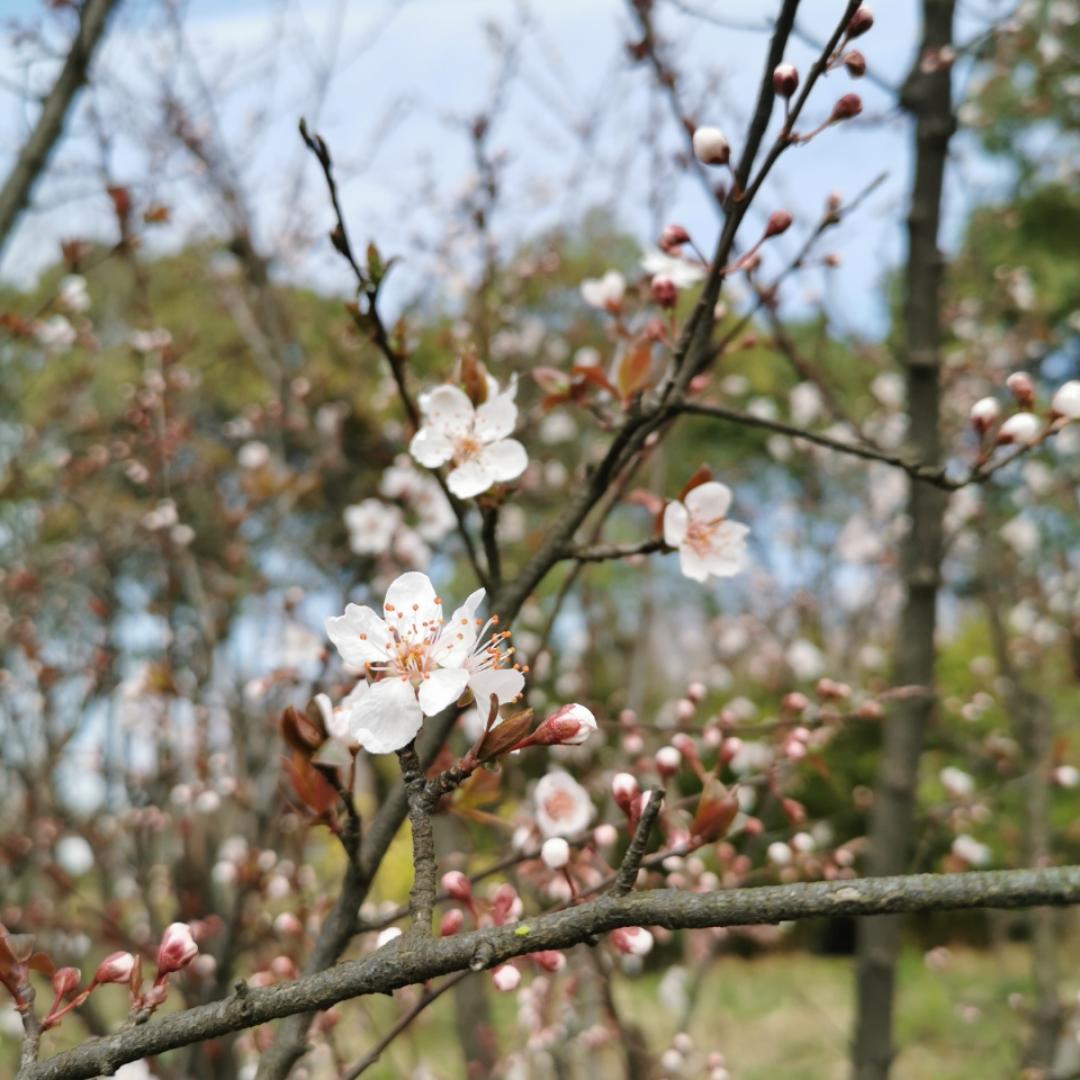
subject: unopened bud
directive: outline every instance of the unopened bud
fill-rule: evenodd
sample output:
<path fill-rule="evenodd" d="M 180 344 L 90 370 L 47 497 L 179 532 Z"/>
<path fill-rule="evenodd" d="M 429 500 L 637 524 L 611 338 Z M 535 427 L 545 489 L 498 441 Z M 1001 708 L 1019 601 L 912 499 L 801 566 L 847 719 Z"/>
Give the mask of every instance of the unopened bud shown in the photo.
<path fill-rule="evenodd" d="M 78 989 L 81 978 L 81 971 L 74 967 L 61 967 L 54 972 L 51 979 L 52 987 L 58 1001 L 66 997 Z"/>
<path fill-rule="evenodd" d="M 496 989 L 502 992 L 511 992 L 517 988 L 521 980 L 521 975 L 517 968 L 510 964 L 503 964 L 492 971 L 492 979 Z"/>
<path fill-rule="evenodd" d="M 303 931 L 303 925 L 300 919 L 292 912 L 281 912 L 274 920 L 273 927 L 280 936 L 298 937 L 302 935 Z"/>
<path fill-rule="evenodd" d="M 189 964 L 198 953 L 198 948 L 188 924 L 181 922 L 176 922 L 169 925 L 163 933 L 157 956 L 157 966 L 158 976 L 164 976 L 180 970 Z"/>
<path fill-rule="evenodd" d="M 442 876 L 441 883 L 442 890 L 451 898 L 463 902 L 470 902 L 472 898 L 472 887 L 468 877 L 462 871 L 449 871 Z"/>
<path fill-rule="evenodd" d="M 640 794 L 640 787 L 636 778 L 630 773 L 623 772 L 615 775 L 612 782 L 612 793 L 615 802 L 625 813 L 629 813 L 632 802 Z"/>
<path fill-rule="evenodd" d="M 829 119 L 829 123 L 836 123 L 851 119 L 859 115 L 862 110 L 862 103 L 859 95 L 852 93 L 841 97 L 836 103 Z"/>
<path fill-rule="evenodd" d="M 866 74 L 867 67 L 867 63 L 863 54 L 857 50 L 850 50 L 844 55 L 843 60 L 844 65 L 851 77 L 855 78 L 859 78 Z"/>
<path fill-rule="evenodd" d="M 658 770 L 662 778 L 666 779 L 676 774 L 681 766 L 682 756 L 674 746 L 668 744 L 657 751 L 654 759 Z"/>
<path fill-rule="evenodd" d="M 791 225 L 793 221 L 792 215 L 787 210 L 777 210 L 772 213 L 768 220 L 764 236 L 767 239 L 781 234 L 787 230 Z"/>
<path fill-rule="evenodd" d="M 464 912 L 459 908 L 451 908 L 443 914 L 440 925 L 440 936 L 444 937 L 456 935 L 462 928 L 464 923 Z"/>
<path fill-rule="evenodd" d="M 1035 387 L 1032 379 L 1026 372 L 1018 371 L 1009 375 L 1005 384 L 1019 405 L 1024 409 L 1029 409 L 1033 406 L 1035 399 Z"/>
<path fill-rule="evenodd" d="M 110 954 L 101 961 L 92 979 L 92 985 L 99 985 L 109 983 L 124 983 L 130 980 L 137 963 L 136 957 L 131 953 L 120 951 Z"/>
<path fill-rule="evenodd" d="M 513 749 L 522 749 L 529 746 L 550 745 L 579 745 L 587 740 L 597 729 L 597 724 L 593 713 L 583 705 L 574 703 L 565 705 L 550 715 L 529 735 L 516 745 Z"/>
<path fill-rule="evenodd" d="M 690 241 L 690 235 L 683 226 L 676 224 L 669 224 L 663 229 L 659 242 L 660 249 L 666 253 L 671 254 L 677 252 L 682 246 Z"/>
<path fill-rule="evenodd" d="M 982 436 L 992 427 L 999 417 L 1001 410 L 997 401 L 991 397 L 986 397 L 979 400 L 972 406 L 969 414 L 972 426 L 976 433 Z"/>
<path fill-rule="evenodd" d="M 998 445 L 1013 444 L 1030 446 L 1037 442 L 1042 432 L 1043 427 L 1042 422 L 1035 414 L 1028 412 L 1019 412 L 1006 419 L 999 429 L 997 439 Z"/>
<path fill-rule="evenodd" d="M 402 935 L 403 932 L 400 927 L 392 926 L 384 929 L 377 935 L 375 945 L 376 949 L 380 949 L 392 942 Z"/>
<path fill-rule="evenodd" d="M 699 127 L 694 132 L 692 142 L 694 153 L 703 164 L 718 166 L 726 165 L 730 160 L 730 146 L 722 131 L 714 127 Z"/>
<path fill-rule="evenodd" d="M 678 298 L 678 292 L 677 287 L 672 279 L 665 275 L 658 275 L 652 278 L 650 289 L 653 300 L 660 306 L 664 308 L 672 308 L 676 305 Z"/>
<path fill-rule="evenodd" d="M 555 973 L 563 969 L 566 963 L 566 959 L 565 954 L 557 950 L 544 950 L 536 953 L 529 954 L 531 959 L 543 970 L 551 973 Z"/>
<path fill-rule="evenodd" d="M 1054 394 L 1051 405 L 1051 414 L 1054 419 L 1064 418 L 1070 421 L 1080 419 L 1080 380 L 1071 380 L 1064 383 Z"/>
<path fill-rule="evenodd" d="M 785 712 L 796 714 L 800 714 L 806 710 L 810 704 L 809 698 L 804 694 L 797 691 L 786 694 L 781 701 L 781 709 Z"/>
<path fill-rule="evenodd" d="M 544 842 L 541 849 L 541 860 L 549 869 L 558 870 L 568 866 L 570 859 L 570 848 L 568 842 L 560 837 L 551 837 Z"/>
<path fill-rule="evenodd" d="M 776 93 L 785 98 L 789 98 L 793 96 L 799 86 L 799 74 L 794 65 L 785 63 L 777 66 L 773 73 L 773 86 Z"/>
<path fill-rule="evenodd" d="M 862 35 L 871 29 L 874 23 L 874 15 L 870 6 L 863 4 L 853 14 L 847 26 L 847 37 L 851 39 Z"/>
<path fill-rule="evenodd" d="M 654 943 L 653 935 L 646 928 L 630 926 L 618 928 L 611 933 L 610 938 L 613 945 L 618 951 L 628 955 L 644 957 L 652 950 Z"/>

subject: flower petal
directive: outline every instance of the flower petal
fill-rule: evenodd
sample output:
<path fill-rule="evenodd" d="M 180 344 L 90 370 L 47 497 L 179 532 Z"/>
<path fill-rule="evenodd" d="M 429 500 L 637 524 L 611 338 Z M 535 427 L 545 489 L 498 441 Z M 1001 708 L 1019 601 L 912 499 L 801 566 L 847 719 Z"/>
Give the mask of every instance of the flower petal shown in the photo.
<path fill-rule="evenodd" d="M 419 703 L 424 715 L 433 716 L 445 709 L 460 697 L 468 682 L 468 673 L 461 667 L 438 668 L 429 674 L 422 682 L 419 691 Z"/>
<path fill-rule="evenodd" d="M 505 704 L 513 701 L 520 695 L 524 687 L 525 681 L 523 674 L 519 671 L 511 668 L 499 669 L 492 668 L 476 672 L 468 676 L 468 684 L 476 699 L 478 708 L 482 715 L 486 715 L 486 710 L 492 695 L 496 696 L 500 704 Z"/>
<path fill-rule="evenodd" d="M 388 678 L 373 684 L 368 693 L 355 702 L 349 712 L 347 721 L 350 735 L 366 752 L 374 754 L 390 753 L 402 748 L 414 739 L 423 725 L 423 715 L 413 687 L 406 679 Z"/>
<path fill-rule="evenodd" d="M 663 518 L 663 526 L 664 542 L 670 547 L 678 547 L 686 537 L 689 523 L 689 515 L 685 507 L 681 502 L 673 501 L 666 506 Z"/>
<path fill-rule="evenodd" d="M 720 577 L 734 576 L 744 568 L 746 553 L 746 537 L 750 530 L 745 524 L 725 521 L 715 531 L 710 542 L 709 549 L 702 558 L 710 574 Z"/>
<path fill-rule="evenodd" d="M 451 439 L 459 438 L 472 430 L 475 413 L 473 405 L 467 395 L 458 387 L 446 384 L 422 396 L 420 403 L 421 410 L 432 428 Z"/>
<path fill-rule="evenodd" d="M 701 582 L 705 581 L 709 573 L 709 562 L 692 548 L 686 545 L 679 548 L 680 568 L 685 577 Z"/>
<path fill-rule="evenodd" d="M 714 521 L 725 516 L 731 504 L 732 494 L 727 486 L 714 480 L 699 485 L 688 492 L 683 501 L 692 518 L 708 521 Z"/>
<path fill-rule="evenodd" d="M 516 424 L 518 411 L 514 399 L 516 392 L 516 382 L 504 392 L 491 397 L 476 410 L 474 433 L 485 443 L 495 442 L 505 438 L 512 433 Z"/>
<path fill-rule="evenodd" d="M 433 660 L 442 667 L 460 667 L 471 652 L 476 641 L 478 629 L 474 615 L 485 595 L 485 589 L 478 589 L 469 596 L 464 604 L 455 611 L 443 630 L 433 650 Z"/>
<path fill-rule="evenodd" d="M 412 571 L 401 575 L 389 585 L 384 603 L 384 612 L 388 625 L 409 643 L 418 643 L 435 640 L 435 632 L 443 623 L 441 603 L 428 576 L 422 572 Z"/>
<path fill-rule="evenodd" d="M 528 466 L 528 457 L 524 446 L 516 440 L 507 438 L 486 446 L 480 452 L 479 461 L 495 482 L 506 482 L 518 478 Z"/>
<path fill-rule="evenodd" d="M 441 431 L 432 426 L 424 426 L 419 429 L 410 442 L 409 451 L 412 457 L 420 464 L 429 468 L 436 468 L 446 463 L 452 458 L 454 446 L 453 440 Z"/>
<path fill-rule="evenodd" d="M 389 629 L 371 608 L 350 603 L 342 616 L 331 617 L 326 620 L 326 632 L 338 650 L 346 664 L 356 668 L 363 668 L 366 664 L 386 661 L 390 638 Z"/>
<path fill-rule="evenodd" d="M 461 499 L 471 498 L 487 490 L 494 484 L 494 478 L 478 459 L 473 459 L 465 462 L 450 472 L 447 478 L 447 483 L 450 490 L 455 496 Z"/>

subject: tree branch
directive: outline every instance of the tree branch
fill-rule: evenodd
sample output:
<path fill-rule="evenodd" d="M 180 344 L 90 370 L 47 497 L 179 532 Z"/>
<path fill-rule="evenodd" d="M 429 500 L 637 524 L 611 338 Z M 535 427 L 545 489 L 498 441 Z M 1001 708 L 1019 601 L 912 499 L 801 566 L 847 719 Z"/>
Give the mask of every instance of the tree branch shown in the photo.
<path fill-rule="evenodd" d="M 57 78 L 45 99 L 35 127 L 21 150 L 0 191 L 0 251 L 1 253 L 20 213 L 27 203 L 33 187 L 44 168 L 62 132 L 64 124 L 76 96 L 87 80 L 94 53 L 104 35 L 110 14 L 118 4 L 118 0 L 87 0 L 79 13 L 79 25 L 73 42 Z"/>
<path fill-rule="evenodd" d="M 1080 865 L 1053 869 L 937 874 L 798 884 L 695 893 L 672 890 L 650 890 L 621 897 L 605 896 L 578 906 L 515 923 L 443 938 L 403 938 L 398 945 L 312 975 L 264 989 L 244 989 L 222 1001 L 163 1017 L 104 1039 L 95 1040 L 19 1071 L 18 1080 L 83 1080 L 114 1072 L 122 1064 L 291 1015 L 325 1009 L 343 1000 L 374 993 L 382 993 L 474 967 L 492 967 L 518 956 L 547 949 L 564 950 L 619 927 L 660 925 L 671 930 L 775 923 L 802 918 L 869 915 L 974 908 L 1009 908 L 1080 903 Z"/>
<path fill-rule="evenodd" d="M 632 839 L 627 849 L 613 885 L 610 890 L 610 895 L 617 897 L 625 896 L 633 890 L 646 850 L 653 827 L 663 805 L 663 793 L 659 790 L 653 789 L 647 791 L 643 809 Z"/>
<path fill-rule="evenodd" d="M 431 926 L 437 888 L 437 874 L 432 817 L 432 799 L 413 743 L 398 751 L 408 802 L 408 813 L 412 834 L 414 879 L 410 895 L 410 908 L 412 915 L 412 932 L 419 937 L 431 937 Z"/>

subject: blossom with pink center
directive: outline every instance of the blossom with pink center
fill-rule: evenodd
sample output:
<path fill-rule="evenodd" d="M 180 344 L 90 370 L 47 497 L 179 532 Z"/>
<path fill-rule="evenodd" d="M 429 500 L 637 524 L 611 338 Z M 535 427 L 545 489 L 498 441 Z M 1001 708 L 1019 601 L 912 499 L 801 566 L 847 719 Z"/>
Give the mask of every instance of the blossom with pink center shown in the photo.
<path fill-rule="evenodd" d="M 507 390 L 500 392 L 496 383 L 489 379 L 489 396 L 478 408 L 460 388 L 448 384 L 422 395 L 419 402 L 424 422 L 410 443 L 409 452 L 418 463 L 432 469 L 447 465 L 452 466 L 447 478 L 448 489 L 458 498 L 467 499 L 485 492 L 495 484 L 508 482 L 520 476 L 528 465 L 527 453 L 521 443 L 509 437 L 517 423 L 516 382 L 512 382 Z"/>
<path fill-rule="evenodd" d="M 343 615 L 327 619 L 326 630 L 346 664 L 367 674 L 370 686 L 349 694 L 347 713 L 338 721 L 331 711 L 336 737 L 359 744 L 371 754 L 389 753 L 405 747 L 420 731 L 424 717 L 436 715 L 459 698 L 467 688 L 485 708 L 493 695 L 502 704 L 515 700 L 524 687 L 524 677 L 518 669 L 506 667 L 511 652 L 501 647 L 508 636 L 504 631 L 485 636 L 493 621 L 483 625 L 474 617 L 486 591 L 475 590 L 444 626 L 442 603 L 427 575 L 413 571 L 399 576 L 387 589 L 383 619 L 367 606 L 348 604 Z"/>
<path fill-rule="evenodd" d="M 553 770 L 540 779 L 535 790 L 536 820 L 541 831 L 546 837 L 557 836 L 573 836 L 581 833 L 588 827 L 594 815 L 594 808 L 587 791 L 563 770 Z"/>
<path fill-rule="evenodd" d="M 725 516 L 731 502 L 731 490 L 721 482 L 709 481 L 693 488 L 682 501 L 672 501 L 665 509 L 663 523 L 665 544 L 679 551 L 681 569 L 684 575 L 696 581 L 704 581 L 709 576 L 726 577 L 735 575 L 744 568 L 746 539 L 750 529 L 744 524 L 727 520 Z"/>

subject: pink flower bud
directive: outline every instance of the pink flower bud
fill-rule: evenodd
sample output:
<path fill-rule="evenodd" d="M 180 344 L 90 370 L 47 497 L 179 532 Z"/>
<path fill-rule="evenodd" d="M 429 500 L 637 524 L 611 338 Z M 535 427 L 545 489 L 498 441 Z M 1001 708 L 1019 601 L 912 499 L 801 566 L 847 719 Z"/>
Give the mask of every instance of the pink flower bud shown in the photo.
<path fill-rule="evenodd" d="M 843 60 L 844 65 L 851 77 L 856 78 L 861 78 L 865 73 L 867 69 L 867 63 L 863 54 L 857 50 L 850 50 L 844 55 Z"/>
<path fill-rule="evenodd" d="M 1026 372 L 1014 372 L 1007 377 L 1006 386 L 1013 395 L 1018 404 L 1024 409 L 1029 409 L 1034 405 L 1035 397 L 1035 390 L 1033 380 Z"/>
<path fill-rule="evenodd" d="M 699 127 L 694 132 L 692 142 L 694 153 L 701 162 L 707 165 L 724 166 L 730 161 L 730 146 L 722 131 L 714 127 Z"/>
<path fill-rule="evenodd" d="M 777 66 L 773 73 L 773 86 L 776 93 L 785 98 L 791 98 L 797 90 L 799 83 L 799 73 L 795 66 L 791 64 L 784 63 Z"/>
<path fill-rule="evenodd" d="M 849 39 L 861 36 L 871 29 L 874 23 L 874 15 L 870 6 L 863 4 L 853 14 L 847 26 L 847 35 Z"/>
<path fill-rule="evenodd" d="M 523 905 L 515 888 L 509 883 L 503 883 L 495 889 L 492 899 L 491 916 L 495 925 L 502 925 L 507 922 L 517 921 L 523 911 Z"/>
<path fill-rule="evenodd" d="M 852 93 L 843 96 L 837 101 L 828 122 L 835 123 L 851 119 L 859 115 L 862 110 L 862 103 L 859 95 Z"/>
<path fill-rule="evenodd" d="M 552 973 L 560 971 L 566 965 L 566 959 L 565 954 L 557 950 L 546 950 L 530 954 L 531 959 L 543 970 Z"/>
<path fill-rule="evenodd" d="M 687 698 L 680 698 L 676 704 L 676 718 L 681 721 L 686 721 L 691 719 L 694 715 L 696 710 L 694 702 Z"/>
<path fill-rule="evenodd" d="M 625 813 L 629 813 L 632 802 L 640 793 L 640 787 L 636 778 L 630 773 L 623 772 L 615 775 L 612 782 L 612 793 L 615 802 Z"/>
<path fill-rule="evenodd" d="M 176 922 L 169 925 L 163 933 L 157 956 L 157 975 L 161 977 L 180 970 L 189 964 L 198 953 L 198 947 L 194 939 L 189 924 Z"/>
<path fill-rule="evenodd" d="M 442 890 L 451 898 L 461 902 L 468 903 L 472 900 L 472 887 L 469 879 L 462 871 L 449 871 L 442 876 L 441 883 Z"/>
<path fill-rule="evenodd" d="M 703 682 L 691 682 L 686 690 L 686 697 L 692 702 L 699 705 L 705 698 L 708 690 Z"/>
<path fill-rule="evenodd" d="M 844 700 L 850 696 L 851 690 L 850 686 L 827 677 L 823 677 L 817 682 L 816 689 L 817 695 L 824 700 Z"/>
<path fill-rule="evenodd" d="M 664 227 L 659 240 L 659 246 L 662 251 L 669 254 L 676 253 L 682 246 L 690 241 L 690 235 L 683 226 L 676 224 L 670 224 Z"/>
<path fill-rule="evenodd" d="M 598 727 L 593 713 L 584 706 L 577 703 L 572 703 L 563 706 L 546 718 L 534 731 L 519 742 L 513 749 L 523 749 L 530 746 L 551 745 L 579 745 L 585 742 Z"/>
<path fill-rule="evenodd" d="M 603 823 L 595 828 L 593 834 L 593 841 L 600 848 L 613 846 L 616 842 L 618 838 L 618 831 L 615 826 L 610 823 Z"/>
<path fill-rule="evenodd" d="M 1028 412 L 1019 412 L 1006 419 L 999 429 L 997 440 L 999 445 L 1013 444 L 1030 446 L 1037 442 L 1043 430 L 1043 423 L 1035 414 Z"/>
<path fill-rule="evenodd" d="M 541 849 L 541 860 L 549 869 L 558 870 L 567 866 L 570 860 L 570 848 L 568 842 L 560 837 L 551 837 L 544 842 Z"/>
<path fill-rule="evenodd" d="M 672 736 L 671 741 L 671 745 L 675 747 L 682 756 L 692 760 L 698 756 L 696 745 L 692 737 L 684 732 L 679 732 Z"/>
<path fill-rule="evenodd" d="M 654 941 L 653 935 L 646 929 L 641 927 L 622 927 L 612 931 L 610 937 L 612 944 L 618 951 L 628 955 L 644 957 L 652 950 Z"/>
<path fill-rule="evenodd" d="M 1000 415 L 1001 410 L 997 401 L 991 397 L 985 397 L 974 403 L 969 413 L 972 426 L 976 433 L 982 436 L 994 425 Z"/>
<path fill-rule="evenodd" d="M 456 935 L 462 928 L 464 924 L 464 912 L 459 908 L 451 908 L 443 914 L 440 925 L 440 936 L 444 937 Z"/>
<path fill-rule="evenodd" d="M 682 760 L 682 755 L 674 746 L 668 745 L 657 751 L 654 759 L 658 770 L 662 778 L 666 779 L 676 774 L 679 770 Z"/>
<path fill-rule="evenodd" d="M 781 707 L 782 711 L 795 714 L 799 714 L 806 710 L 810 705 L 810 701 L 805 694 L 796 691 L 786 694 L 781 701 Z"/>
<path fill-rule="evenodd" d="M 664 308 L 672 308 L 676 305 L 678 298 L 678 290 L 673 280 L 665 275 L 658 275 L 652 278 L 650 289 L 653 300 L 660 306 Z"/>
<path fill-rule="evenodd" d="M 52 987 L 58 1001 L 66 997 L 78 989 L 81 978 L 81 971 L 74 967 L 63 967 L 56 970 L 52 977 Z"/>
<path fill-rule="evenodd" d="M 93 977 L 91 985 L 95 986 L 108 983 L 124 983 L 129 981 L 135 969 L 137 961 L 135 956 L 128 952 L 119 951 L 110 954 L 101 961 Z"/>
<path fill-rule="evenodd" d="M 1051 405 L 1051 414 L 1054 419 L 1064 418 L 1070 421 L 1080 419 L 1080 380 L 1071 380 L 1064 383 L 1054 394 Z"/>
<path fill-rule="evenodd" d="M 793 221 L 792 215 L 787 210 L 776 210 L 769 217 L 764 235 L 766 239 L 779 235 L 786 231 L 791 225 Z"/>
<path fill-rule="evenodd" d="M 517 968 L 510 964 L 503 964 L 493 970 L 492 979 L 496 989 L 502 992 L 511 992 L 517 988 L 521 980 L 521 975 Z"/>
<path fill-rule="evenodd" d="M 274 929 L 279 935 L 289 937 L 300 937 L 303 933 L 303 925 L 300 919 L 292 912 L 281 912 L 274 920 Z"/>

